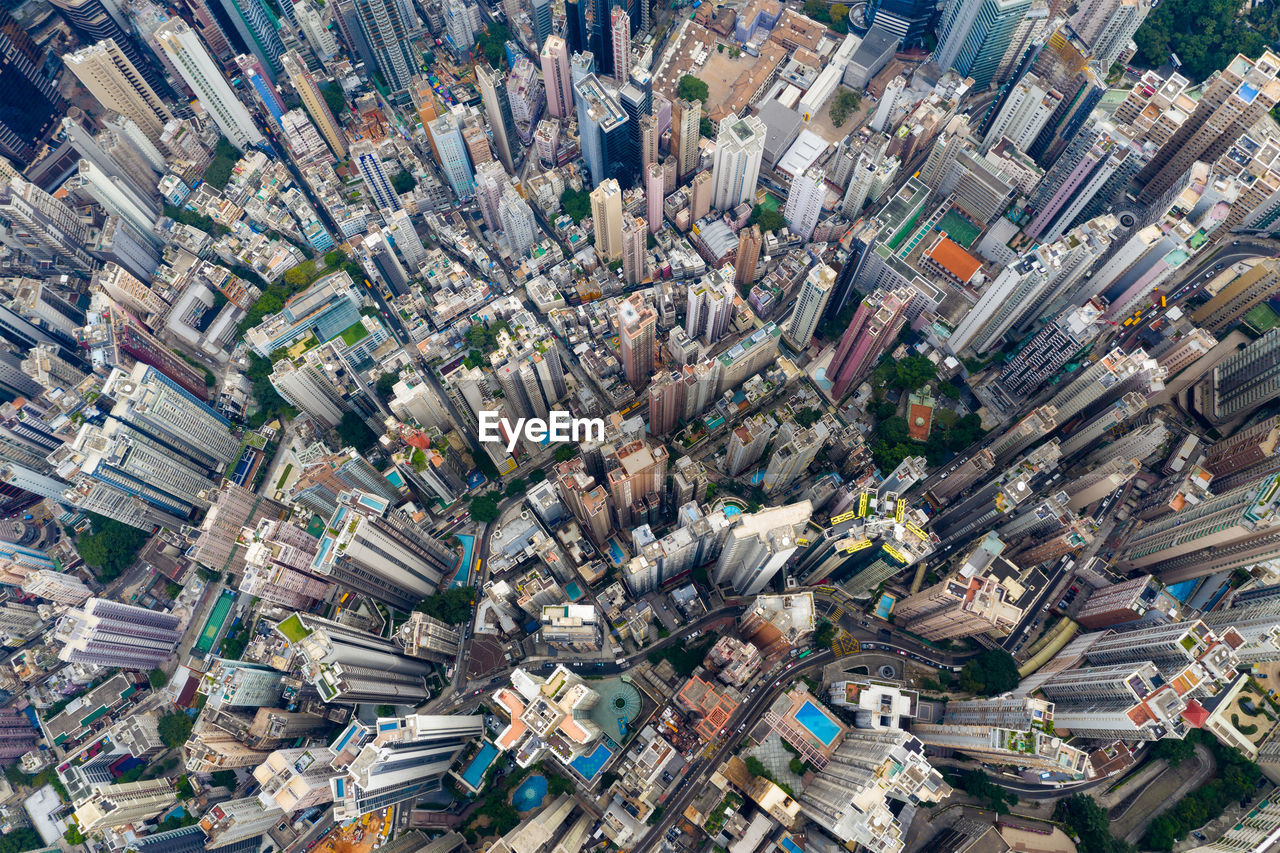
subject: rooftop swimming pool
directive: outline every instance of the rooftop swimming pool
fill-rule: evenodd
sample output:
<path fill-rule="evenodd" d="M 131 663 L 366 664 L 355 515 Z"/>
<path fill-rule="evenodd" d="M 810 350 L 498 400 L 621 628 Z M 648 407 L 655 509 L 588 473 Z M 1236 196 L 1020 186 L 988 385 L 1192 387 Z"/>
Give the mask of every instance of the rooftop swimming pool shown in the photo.
<path fill-rule="evenodd" d="M 582 598 L 584 594 L 576 582 L 569 582 L 564 588 L 566 594 L 571 602 L 576 602 Z"/>
<path fill-rule="evenodd" d="M 804 853 L 803 849 L 797 845 L 795 841 L 788 835 L 780 839 L 777 846 L 788 853 Z"/>
<path fill-rule="evenodd" d="M 839 726 L 832 720 L 818 707 L 811 702 L 807 701 L 795 712 L 795 720 L 826 746 L 830 746 L 840 732 Z"/>
<path fill-rule="evenodd" d="M 497 757 L 499 752 L 492 744 L 485 742 L 478 753 L 468 765 L 461 775 L 463 780 L 473 789 L 478 789 L 483 781 L 484 775 Z"/>
<path fill-rule="evenodd" d="M 467 534 L 455 534 L 463 546 L 462 562 L 451 584 L 452 587 L 462 587 L 470 584 L 470 578 L 473 565 L 473 559 L 475 537 Z"/>
<path fill-rule="evenodd" d="M 601 770 L 613 753 L 602 744 L 598 744 L 591 753 L 574 759 L 571 763 L 572 768 L 580 774 L 586 780 L 591 781 Z"/>
<path fill-rule="evenodd" d="M 896 603 L 896 599 L 891 595 L 887 594 L 883 594 L 875 607 L 875 615 L 879 618 L 887 620 L 893 608 Z"/>

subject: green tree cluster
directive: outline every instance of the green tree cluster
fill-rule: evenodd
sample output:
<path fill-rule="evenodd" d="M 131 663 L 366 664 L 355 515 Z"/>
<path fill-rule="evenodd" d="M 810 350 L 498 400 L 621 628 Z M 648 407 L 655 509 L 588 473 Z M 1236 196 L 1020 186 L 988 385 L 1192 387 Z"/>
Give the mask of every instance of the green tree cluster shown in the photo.
<path fill-rule="evenodd" d="M 153 689 L 159 689 L 165 686 L 168 680 L 167 676 L 163 670 L 157 668 L 148 671 L 148 678 L 150 685 Z"/>
<path fill-rule="evenodd" d="M 86 841 L 86 837 L 79 829 L 78 824 L 72 823 L 68 827 L 64 834 L 64 839 L 73 846 L 82 844 Z"/>
<path fill-rule="evenodd" d="M 505 492 L 506 497 L 517 497 L 526 493 L 528 485 L 527 481 L 522 478 L 515 478 L 508 483 Z"/>
<path fill-rule="evenodd" d="M 431 617 L 451 625 L 464 624 L 472 614 L 473 589 L 469 587 L 455 587 L 438 592 L 434 595 L 422 600 L 415 609 Z"/>
<path fill-rule="evenodd" d="M 258 409 L 249 419 L 249 426 L 256 428 L 274 418 L 287 420 L 297 415 L 297 410 L 293 408 L 276 391 L 269 378 L 272 372 L 272 362 L 249 350 L 248 354 L 249 366 L 245 373 L 251 384 L 253 397 Z"/>
<path fill-rule="evenodd" d="M 926 356 L 910 355 L 900 360 L 895 360 L 887 358 L 878 365 L 873 375 L 873 379 L 876 383 L 907 392 L 915 392 L 936 378 L 936 367 Z"/>
<path fill-rule="evenodd" d="M 182 747 L 188 739 L 194 724 L 193 718 L 182 712 L 175 712 L 161 716 L 158 722 L 158 733 L 165 746 L 174 749 Z"/>
<path fill-rule="evenodd" d="M 397 194 L 402 194 L 412 191 L 417 185 L 417 180 L 410 172 L 401 170 L 393 177 L 391 182 L 393 188 Z"/>
<path fill-rule="evenodd" d="M 242 154 L 224 137 L 220 136 L 217 142 L 214 157 L 203 173 L 203 181 L 220 190 L 225 188 L 231 176 L 233 168 Z"/>
<path fill-rule="evenodd" d="M 147 542 L 148 537 L 145 532 L 115 520 L 89 512 L 93 532 L 79 536 L 75 542 L 77 551 L 85 562 L 96 570 L 100 580 L 105 583 L 115 579 L 126 569 L 132 565 L 138 553 Z"/>
<path fill-rule="evenodd" d="M 215 237 L 229 233 L 229 229 L 220 223 L 216 222 L 208 216 L 185 208 L 181 208 L 165 202 L 163 215 L 177 222 L 192 226 Z"/>
<path fill-rule="evenodd" d="M 468 340 L 473 347 L 483 353 L 488 353 L 494 351 L 498 344 L 499 333 L 509 329 L 509 325 L 506 320 L 499 318 L 489 324 L 475 323 L 468 329 Z"/>
<path fill-rule="evenodd" d="M 832 101 L 829 111 L 833 126 L 839 128 L 846 122 L 850 114 L 860 106 L 860 97 L 856 92 L 844 87 L 840 87 Z"/>
<path fill-rule="evenodd" d="M 576 190 L 566 187 L 560 198 L 562 210 L 577 224 L 590 215 L 590 196 L 587 190 Z"/>
<path fill-rule="evenodd" d="M 762 232 L 777 232 L 787 224 L 781 212 L 769 209 L 760 204 L 756 204 L 753 208 L 751 215 L 748 221 L 748 225 L 759 225 Z"/>
<path fill-rule="evenodd" d="M 472 497 L 469 508 L 469 514 L 474 521 L 487 524 L 497 520 L 500 514 L 499 499 L 491 494 L 486 494 Z"/>
<path fill-rule="evenodd" d="M 949 428 L 937 417 L 928 438 L 924 443 L 910 439 L 908 431 L 909 425 L 905 418 L 893 414 L 878 422 L 871 448 L 873 457 L 882 471 L 891 471 L 907 456 L 924 455 L 931 466 L 946 460 L 948 453 L 959 452 L 985 434 L 979 415 L 971 413 L 958 419 Z"/>
<path fill-rule="evenodd" d="M 960 686 L 963 690 L 982 696 L 993 696 L 1010 691 L 1018 685 L 1019 679 L 1017 663 L 1009 653 L 1000 648 L 983 650 L 980 654 L 966 663 L 960 674 Z"/>
<path fill-rule="evenodd" d="M 343 114 L 346 108 L 346 98 L 341 85 L 336 82 L 327 82 L 320 85 L 321 94 L 325 101 L 331 113 L 337 118 Z"/>
<path fill-rule="evenodd" d="M 389 371 L 379 376 L 375 383 L 375 391 L 384 402 L 392 399 L 394 386 L 399 380 L 399 370 L 394 371 Z"/>
<path fill-rule="evenodd" d="M 547 479 L 547 475 L 545 471 L 539 467 L 529 472 L 528 481 L 533 484 L 541 483 Z"/>
<path fill-rule="evenodd" d="M 682 677 L 688 677 L 701 664 L 707 653 L 718 637 L 712 634 L 703 638 L 700 642 L 691 645 L 687 643 L 680 645 L 674 645 L 652 651 L 648 655 L 649 662 L 656 665 L 665 660 L 669 661 L 677 674 Z"/>
<path fill-rule="evenodd" d="M 213 785 L 223 787 L 229 790 L 234 791 L 237 785 L 237 778 L 234 771 L 225 769 L 221 769 L 212 772 L 211 776 Z"/>
<path fill-rule="evenodd" d="M 1200 744 L 1212 753 L 1217 766 L 1215 774 L 1205 783 L 1182 799 L 1172 808 L 1153 819 L 1140 842 L 1143 850 L 1168 851 L 1193 830 L 1219 817 L 1228 806 L 1252 794 L 1261 778 L 1261 769 L 1238 751 L 1224 745 L 1214 737 L 1196 729 L 1187 738 L 1193 746 Z"/>
<path fill-rule="evenodd" d="M 1076 793 L 1058 803 L 1055 809 L 1054 818 L 1063 824 L 1069 834 L 1078 839 L 1077 847 L 1078 853 L 1133 853 L 1134 848 L 1123 840 L 1114 837 L 1111 833 L 1108 812 L 1087 794 Z"/>
<path fill-rule="evenodd" d="M 567 461 L 577 455 L 578 450 L 576 446 L 571 444 L 562 444 L 557 446 L 553 453 L 553 458 L 558 462 L 562 462 Z"/>
<path fill-rule="evenodd" d="M 821 418 L 821 412 L 817 409 L 811 407 L 807 407 L 795 413 L 794 418 L 795 422 L 802 427 L 807 428 L 811 426 Z"/>
<path fill-rule="evenodd" d="M 1150 67 L 1158 67 L 1168 61 L 1171 53 L 1176 53 L 1182 64 L 1180 71 L 1195 83 L 1226 67 L 1238 52 L 1256 58 L 1280 30 L 1280 14 L 1274 4 L 1261 4 L 1248 16 L 1242 15 L 1242 0 L 1164 0 L 1152 10 L 1133 37 L 1139 49 L 1137 60 Z"/>
<path fill-rule="evenodd" d="M 1004 789 L 992 781 L 986 772 L 976 769 L 969 769 L 954 775 L 948 774 L 951 784 L 978 799 L 985 801 L 987 807 L 999 814 L 1008 814 L 1012 806 L 1018 803 L 1017 795 Z"/>
<path fill-rule="evenodd" d="M 483 33 L 478 34 L 476 47 L 483 55 L 489 66 L 500 71 L 503 66 L 505 58 L 505 44 L 511 37 L 510 29 L 506 24 L 491 22 Z"/>
<path fill-rule="evenodd" d="M 309 286 L 311 278 L 306 272 L 305 265 L 299 265 L 274 282 L 265 285 L 262 294 L 250 308 L 238 325 L 238 329 L 241 334 L 259 324 L 264 317 L 279 312 L 289 298 Z M 363 279 L 363 272 L 356 266 L 357 273 L 352 275 L 353 280 L 358 282 Z M 301 269 L 301 273 L 294 272 Z"/>
<path fill-rule="evenodd" d="M 848 30 L 848 8 L 841 4 L 834 4 L 828 7 L 824 0 L 806 0 L 804 7 L 804 15 L 827 25 L 832 29 L 841 34 L 846 34 Z"/>
<path fill-rule="evenodd" d="M 819 649 L 829 647 L 835 638 L 836 630 L 834 625 L 830 622 L 826 620 L 822 620 L 818 624 L 815 631 L 813 641 L 814 645 Z"/>
<path fill-rule="evenodd" d="M 355 412 L 347 411 L 343 415 L 336 429 L 344 445 L 352 447 L 361 453 L 365 453 L 377 443 L 378 437 Z"/>
<path fill-rule="evenodd" d="M 706 114 L 700 116 L 699 129 L 700 135 L 705 138 L 714 139 L 716 135 L 716 126 Z"/>
<path fill-rule="evenodd" d="M 677 97 L 684 100 L 692 101 L 696 100 L 705 105 L 707 101 L 709 92 L 708 86 L 703 80 L 691 75 L 683 75 L 677 85 Z"/>

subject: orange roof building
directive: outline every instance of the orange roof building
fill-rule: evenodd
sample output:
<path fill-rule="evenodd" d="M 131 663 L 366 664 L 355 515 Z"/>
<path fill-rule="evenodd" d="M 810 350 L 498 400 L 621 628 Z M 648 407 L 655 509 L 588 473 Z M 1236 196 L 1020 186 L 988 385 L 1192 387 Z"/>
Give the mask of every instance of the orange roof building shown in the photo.
<path fill-rule="evenodd" d="M 739 703 L 726 693 L 718 692 L 712 683 L 704 680 L 694 675 L 675 697 L 675 704 L 684 711 L 699 718 L 694 725 L 694 729 L 704 741 L 710 741 L 727 725 Z"/>
<path fill-rule="evenodd" d="M 908 411 L 908 427 L 910 437 L 914 440 L 922 442 L 927 440 L 931 430 L 933 412 L 935 407 L 935 401 L 927 395 L 913 394 L 909 396 Z"/>
<path fill-rule="evenodd" d="M 956 243 L 945 236 L 941 237 L 924 255 L 924 259 L 940 272 L 959 284 L 968 284 L 982 267 L 981 262 Z"/>

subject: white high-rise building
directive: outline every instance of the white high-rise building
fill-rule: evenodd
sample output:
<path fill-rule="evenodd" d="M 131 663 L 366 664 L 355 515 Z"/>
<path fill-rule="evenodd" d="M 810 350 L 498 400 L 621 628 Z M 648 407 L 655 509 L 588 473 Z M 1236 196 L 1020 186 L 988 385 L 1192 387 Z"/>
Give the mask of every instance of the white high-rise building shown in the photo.
<path fill-rule="evenodd" d="M 318 365 L 307 363 L 298 364 L 289 358 L 283 358 L 274 365 L 269 381 L 280 395 L 293 406 L 327 427 L 334 427 L 341 421 L 343 413 L 347 410 L 346 404 L 336 386 Z"/>
<path fill-rule="evenodd" d="M 759 512 L 734 516 L 739 523 L 730 530 L 719 559 L 711 572 L 715 584 L 730 587 L 739 595 L 756 595 L 764 588 L 799 547 L 797 540 L 808 523 L 812 513 L 812 506 L 809 501 L 764 509 Z"/>
<path fill-rule="evenodd" d="M 353 721 L 336 742 L 344 745 L 334 762 L 335 768 L 345 769 L 345 774 L 330 779 L 335 807 L 334 818 L 338 821 L 347 821 L 441 789 L 441 780 L 462 750 L 484 734 L 484 718 L 480 715 L 416 715 L 400 718 L 379 718 L 374 725 Z"/>
<path fill-rule="evenodd" d="M 169 658 L 182 634 L 183 620 L 174 615 L 94 597 L 81 609 L 68 612 L 58 623 L 54 637 L 65 644 L 58 654 L 63 661 L 142 670 L 154 669 Z"/>
<path fill-rule="evenodd" d="M 756 116 L 738 117 L 732 113 L 721 121 L 717 136 L 713 167 L 712 206 L 726 212 L 754 198 L 764 151 L 767 128 L 764 122 Z"/>
<path fill-rule="evenodd" d="M 713 270 L 698 281 L 688 286 L 685 333 L 692 339 L 700 339 L 710 345 L 720 340 L 728 331 L 734 315 L 734 300 L 736 292 L 731 281 L 719 270 Z"/>
<path fill-rule="evenodd" d="M 804 241 L 809 241 L 821 214 L 826 195 L 824 170 L 816 167 L 810 167 L 792 181 L 787 198 L 784 213 L 789 229 Z"/>
<path fill-rule="evenodd" d="M 362 141 L 353 144 L 350 148 L 351 158 L 354 162 L 376 208 L 385 212 L 400 210 L 402 206 L 399 196 L 394 189 L 383 165 L 376 146 L 372 142 Z"/>
<path fill-rule="evenodd" d="M 1033 74 L 1029 74 L 1013 88 L 983 140 L 984 152 L 995 146 L 1002 137 L 1007 137 L 1020 151 L 1026 151 L 1035 140 L 1061 102 L 1063 96 Z"/>
<path fill-rule="evenodd" d="M 39 569 L 28 574 L 20 586 L 24 592 L 59 604 L 81 605 L 90 597 L 91 591 L 83 582 L 72 576 L 48 569 Z"/>
<path fill-rule="evenodd" d="M 1106 75 L 1154 5 L 1150 0 L 1084 0 L 1070 21 L 1072 29 L 1091 48 L 1093 66 L 1101 75 Z"/>
<path fill-rule="evenodd" d="M 802 287 L 793 313 L 784 333 L 786 340 L 798 350 L 802 351 L 808 347 L 835 285 L 836 271 L 826 264 L 818 264 L 811 268 Z"/>
<path fill-rule="evenodd" d="M 532 211 L 529 205 L 509 183 L 498 204 L 499 219 L 508 244 L 514 254 L 518 257 L 523 255 L 534 243 L 537 237 L 537 225 Z"/>
<path fill-rule="evenodd" d="M 615 179 L 610 178 L 600 182 L 590 194 L 590 198 L 597 253 L 603 260 L 610 263 L 622 259 L 622 227 L 623 217 L 621 188 Z"/>
<path fill-rule="evenodd" d="M 276 629 L 300 655 L 305 676 L 315 687 L 324 701 L 347 703 L 359 702 L 418 703 L 430 696 L 424 680 L 433 666 L 430 662 L 406 656 L 392 641 L 367 632 L 307 614 L 294 614 L 278 624 Z"/>
<path fill-rule="evenodd" d="M 237 98 L 216 64 L 205 49 L 196 33 L 190 29 L 182 19 L 174 16 L 155 30 L 155 38 L 174 66 L 227 139 L 241 151 L 252 145 L 261 144 L 263 138 L 247 109 Z"/>

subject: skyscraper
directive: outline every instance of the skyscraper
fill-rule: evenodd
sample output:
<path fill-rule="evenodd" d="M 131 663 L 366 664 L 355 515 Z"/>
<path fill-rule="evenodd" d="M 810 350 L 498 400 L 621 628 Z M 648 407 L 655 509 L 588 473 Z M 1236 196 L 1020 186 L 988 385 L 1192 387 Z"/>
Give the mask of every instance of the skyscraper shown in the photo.
<path fill-rule="evenodd" d="M 638 158 L 634 156 L 630 117 L 613 93 L 592 73 L 575 83 L 580 144 L 592 181 L 597 184 L 612 177 L 628 188 L 639 169 Z"/>
<path fill-rule="evenodd" d="M 55 638 L 64 644 L 58 655 L 63 661 L 142 670 L 154 669 L 169 658 L 182 634 L 183 621 L 178 616 L 99 598 L 92 598 L 81 609 L 69 611 L 60 620 L 55 631 Z"/>
<path fill-rule="evenodd" d="M 1139 201 L 1150 203 L 1161 197 L 1174 183 L 1187 174 L 1196 161 L 1214 163 L 1251 126 L 1280 100 L 1280 56 L 1265 50 L 1255 62 L 1239 53 L 1225 68 L 1210 78 L 1192 114 L 1185 119 L 1165 144 L 1160 147 L 1137 176 L 1145 185 L 1139 195 Z"/>
<path fill-rule="evenodd" d="M 640 294 L 634 294 L 618 304 L 618 321 L 621 352 L 625 376 L 633 388 L 643 387 L 650 379 L 654 371 L 657 316 Z"/>
<path fill-rule="evenodd" d="M 531 22 L 533 27 L 535 40 L 539 48 L 543 47 L 551 35 L 553 27 L 552 9 L 550 0 L 532 0 Z"/>
<path fill-rule="evenodd" d="M 339 496 L 337 509 L 331 517 L 312 568 L 313 573 L 362 592 L 397 607 L 407 607 L 436 591 L 445 575 L 454 571 L 459 561 L 458 554 L 432 536 L 422 533 L 399 509 L 392 509 L 388 500 L 360 491 L 350 491 Z"/>
<path fill-rule="evenodd" d="M 561 37 L 553 35 L 547 37 L 540 54 L 543 77 L 546 94 L 548 115 L 564 119 L 573 114 L 573 84 L 569 64 L 569 51 L 565 42 Z"/>
<path fill-rule="evenodd" d="M 838 400 L 857 382 L 861 381 L 884 353 L 891 347 L 906 319 L 905 313 L 912 296 L 905 287 L 890 291 L 878 289 L 866 297 L 859 306 L 848 328 L 844 333 L 826 370 L 826 375 L 832 384 L 831 395 Z"/>
<path fill-rule="evenodd" d="M 708 345 L 718 342 L 728 331 L 733 319 L 736 292 L 721 270 L 713 270 L 688 287 L 685 332 L 692 339 L 700 339 Z"/>
<path fill-rule="evenodd" d="M 755 280 L 760 253 L 763 243 L 763 237 L 758 225 L 753 225 L 748 228 L 742 229 L 739 233 L 738 247 L 734 262 L 735 274 L 734 283 L 739 286 L 752 284 Z"/>
<path fill-rule="evenodd" d="M 1193 403 L 1199 412 L 1213 423 L 1220 425 L 1245 416 L 1259 406 L 1280 396 L 1280 362 L 1275 355 L 1280 349 L 1280 329 L 1273 329 L 1216 365 L 1210 373 L 1196 385 L 1193 391 Z"/>
<path fill-rule="evenodd" d="M 539 232 L 533 213 L 529 205 L 509 183 L 498 203 L 498 213 L 503 232 L 512 251 L 517 257 L 522 256 L 534 243 Z"/>
<path fill-rule="evenodd" d="M 274 81 L 281 69 L 280 60 L 285 48 L 274 21 L 262 0 L 219 0 L 227 17 L 247 48 L 259 61 L 264 72 Z"/>
<path fill-rule="evenodd" d="M 21 167 L 34 161 L 39 143 L 44 139 L 61 114 L 62 101 L 53 83 L 43 72 L 41 51 L 27 33 L 6 11 L 0 18 L 0 80 L 4 80 L 0 92 L 0 107 L 4 108 L 0 121 L 0 152 Z"/>
<path fill-rule="evenodd" d="M 50 0 L 80 38 L 82 45 L 87 46 L 111 39 L 151 90 L 167 91 L 163 78 L 141 49 L 138 40 L 124 28 L 121 12 L 114 3 L 107 3 L 102 0 Z"/>
<path fill-rule="evenodd" d="M 168 108 L 152 88 L 145 77 L 113 39 L 108 38 L 99 43 L 64 56 L 64 63 L 105 109 L 114 110 L 134 122 L 150 141 L 158 143 L 165 124 L 173 118 Z"/>
<path fill-rule="evenodd" d="M 649 276 L 647 242 L 648 231 L 644 218 L 629 216 L 623 216 L 623 223 L 621 231 L 623 270 L 624 280 L 629 284 L 639 284 Z"/>
<path fill-rule="evenodd" d="M 623 254 L 622 235 L 623 216 L 621 188 L 616 180 L 608 179 L 600 182 L 590 194 L 591 209 L 596 240 L 595 244 L 597 253 L 607 263 L 620 260 Z"/>
<path fill-rule="evenodd" d="M 937 29 L 938 45 L 933 58 L 943 70 L 954 70 L 962 75 L 973 78 L 975 92 L 985 89 L 990 83 L 1019 23 L 1030 8 L 1031 0 L 948 0 L 940 16 Z"/>
<path fill-rule="evenodd" d="M 678 99 L 674 103 L 671 136 L 671 151 L 676 160 L 678 180 L 683 180 L 697 168 L 699 157 L 699 144 L 701 136 L 702 101 Z"/>
<path fill-rule="evenodd" d="M 95 263 L 85 247 L 88 230 L 73 210 L 60 200 L 21 178 L 14 177 L 0 184 L 0 235 L 0 241 L 13 250 L 56 269 L 87 272 Z"/>
<path fill-rule="evenodd" d="M 512 151 L 513 141 L 516 131 L 504 77 L 500 71 L 495 71 L 483 63 L 479 63 L 475 67 L 477 86 L 481 94 L 486 115 L 496 151 L 499 159 L 511 174 L 516 172 Z"/>
<path fill-rule="evenodd" d="M 412 50 L 410 36 L 410 22 L 405 19 L 406 7 L 393 0 L 355 0 L 355 8 L 361 29 L 373 55 L 377 66 L 391 91 L 393 100 L 401 102 L 408 100 L 413 75 L 418 66 L 418 58 Z"/>
<path fill-rule="evenodd" d="M 663 221 L 663 203 L 665 195 L 663 170 L 660 164 L 655 162 L 647 165 L 645 189 L 647 224 L 650 232 L 655 233 L 661 230 Z"/>
<path fill-rule="evenodd" d="M 462 130 L 462 118 L 457 112 L 450 112 L 441 116 L 427 126 L 440 159 L 440 165 L 450 186 L 459 199 L 466 199 L 473 196 L 476 188 L 474 174 Z"/>
<path fill-rule="evenodd" d="M 788 224 L 788 228 L 806 242 L 810 240 L 822 211 L 823 203 L 826 197 L 825 172 L 818 167 L 811 167 L 793 179 L 790 186 L 784 211 L 784 216 Z"/>
<path fill-rule="evenodd" d="M 836 273 L 831 267 L 825 264 L 817 264 L 811 268 L 801 288 L 793 314 L 784 334 L 787 341 L 800 352 L 807 349 L 835 285 Z"/>
<path fill-rule="evenodd" d="M 303 674 L 326 702 L 352 703 L 357 702 L 385 702 L 395 704 L 416 704 L 430 696 L 424 680 L 433 667 L 429 661 L 408 657 L 390 640 L 325 619 L 307 614 L 295 613 L 278 624 L 276 629 L 297 652 L 303 664 Z"/>
<path fill-rule="evenodd" d="M 1153 4 L 1148 0 L 1086 0 L 1070 20 L 1071 27 L 1084 43 L 1091 49 L 1092 57 L 1098 71 L 1105 75 L 1110 69 L 1151 10 Z"/>
<path fill-rule="evenodd" d="M 269 377 L 271 385 L 287 402 L 325 427 L 332 428 L 338 424 L 349 407 L 334 383 L 320 366 L 301 359 L 282 358 L 275 364 Z"/>
<path fill-rule="evenodd" d="M 162 24 L 155 32 L 157 40 L 189 87 L 195 94 L 224 135 L 233 145 L 243 151 L 249 146 L 259 144 L 263 137 L 243 104 L 238 100 L 219 69 L 201 43 L 198 37 L 180 18 L 174 17 Z"/>
<path fill-rule="evenodd" d="M 91 833 L 157 817 L 176 803 L 178 799 L 168 778 L 158 778 L 149 780 L 116 784 L 95 784 L 90 797 L 75 808 L 75 821 L 82 832 Z"/>
<path fill-rule="evenodd" d="M 613 6 L 611 10 L 611 20 L 610 25 L 612 57 L 613 61 L 612 77 L 620 85 L 625 84 L 630 78 L 631 30 L 631 19 L 625 8 L 618 6 Z"/>
<path fill-rule="evenodd" d="M 311 118 L 335 155 L 340 158 L 346 156 L 347 150 L 346 137 L 339 123 L 333 115 L 326 102 L 313 75 L 296 51 L 290 51 L 282 57 L 282 67 Z"/>
<path fill-rule="evenodd" d="M 742 514 L 734 517 L 738 523 L 731 528 L 711 575 L 716 584 L 731 587 L 738 595 L 756 595 L 767 586 L 777 573 L 799 547 L 797 540 L 807 525 L 812 513 L 812 507 L 808 500 L 793 504 L 766 508 L 754 513 Z"/>
<path fill-rule="evenodd" d="M 763 156 L 767 129 L 763 121 L 755 115 L 740 119 L 731 113 L 721 121 L 716 140 L 713 170 L 714 183 L 712 204 L 717 210 L 728 211 L 743 203 L 753 201 Z"/>
<path fill-rule="evenodd" d="M 401 201 L 384 169 L 377 147 L 371 142 L 361 140 L 351 146 L 351 156 L 369 193 L 370 199 L 378 210 L 385 212 L 396 211 L 402 209 Z"/>
<path fill-rule="evenodd" d="M 484 732 L 484 716 L 416 714 L 401 718 L 380 718 L 373 724 L 353 720 L 348 729 L 336 742 L 344 744 L 334 765 L 341 765 L 348 756 L 353 756 L 343 767 L 345 774 L 333 777 L 330 782 L 333 795 L 335 820 L 345 821 L 441 790 L 441 781 L 455 758 Z"/>

